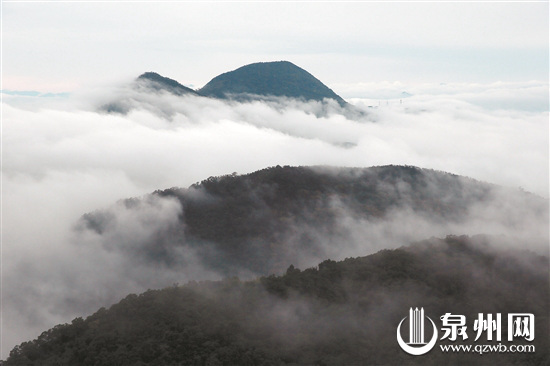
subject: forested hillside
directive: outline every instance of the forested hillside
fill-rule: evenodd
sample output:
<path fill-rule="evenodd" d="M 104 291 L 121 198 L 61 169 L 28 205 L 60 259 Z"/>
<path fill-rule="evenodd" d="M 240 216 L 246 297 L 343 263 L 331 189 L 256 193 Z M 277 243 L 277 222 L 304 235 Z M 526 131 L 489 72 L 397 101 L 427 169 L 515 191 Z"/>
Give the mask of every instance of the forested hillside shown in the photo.
<path fill-rule="evenodd" d="M 504 188 L 447 173 L 407 166 L 387 166 L 367 168 L 289 167 L 277 166 L 241 176 L 235 174 L 209 178 L 188 188 L 176 188 L 158 191 L 149 196 L 122 201 L 113 207 L 83 215 L 78 225 L 78 231 L 83 234 L 93 234 L 104 247 L 138 257 L 145 263 L 154 263 L 176 268 L 191 259 L 224 276 L 242 275 L 246 272 L 261 275 L 284 272 L 290 262 L 300 266 L 311 266 L 327 258 L 336 259 L 370 253 L 376 250 L 401 244 L 434 236 L 444 236 L 448 234 L 486 233 L 490 227 L 496 234 L 539 236 L 546 235 L 528 227 L 542 221 L 547 228 L 548 201 L 523 191 Z M 144 227 L 151 227 L 150 231 L 136 238 L 125 239 L 131 223 Z M 163 218 L 166 201 L 180 209 L 170 221 Z"/>
<path fill-rule="evenodd" d="M 549 299 L 548 258 L 525 250 L 500 248 L 499 237 L 463 237 L 450 236 L 445 239 L 431 239 L 394 250 L 383 250 L 373 255 L 336 261 L 327 260 L 314 267 L 301 270 L 291 265 L 282 276 L 271 275 L 245 282 L 235 278 L 211 282 L 192 282 L 159 290 L 151 290 L 139 295 L 132 294 L 108 309 L 103 308 L 85 319 L 77 318 L 70 324 L 60 325 L 45 332 L 35 340 L 17 346 L 3 365 L 278 365 L 400 365 L 404 364 L 433 365 L 451 364 L 478 365 L 548 365 L 548 303 Z M 409 307 L 424 307 L 426 312 L 440 327 L 439 316 L 448 312 L 467 316 L 470 338 L 459 344 L 475 344 L 472 324 L 478 313 L 534 313 L 536 320 L 535 353 L 458 354 L 442 353 L 437 346 L 427 354 L 415 358 L 402 351 L 395 340 L 396 328 L 400 320 L 407 316 Z M 508 330 L 503 326 L 503 340 Z M 438 344 L 452 344 L 447 339 Z"/>
<path fill-rule="evenodd" d="M 276 62 L 263 62 L 246 65 L 232 71 L 219 75 L 214 78 L 198 91 L 202 95 L 211 97 L 244 100 L 257 99 L 261 96 L 283 97 L 300 99 L 305 101 L 310 100 L 322 101 L 326 99 L 333 99 L 342 106 L 347 104 L 343 99 L 307 71 L 287 61 L 280 61 Z"/>

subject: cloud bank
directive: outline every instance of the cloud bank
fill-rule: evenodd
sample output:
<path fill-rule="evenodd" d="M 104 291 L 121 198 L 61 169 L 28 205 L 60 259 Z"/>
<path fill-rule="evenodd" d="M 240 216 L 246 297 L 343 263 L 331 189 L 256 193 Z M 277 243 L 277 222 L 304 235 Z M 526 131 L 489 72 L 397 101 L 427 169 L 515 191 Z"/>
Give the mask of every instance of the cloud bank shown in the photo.
<path fill-rule="evenodd" d="M 40 331 L 109 304 L 127 294 L 191 279 L 216 278 L 193 260 L 195 253 L 183 253 L 188 260 L 186 267 L 175 272 L 162 266 L 136 267 L 133 260 L 112 249 L 88 244 L 99 238 L 74 236 L 74 224 L 82 214 L 110 206 L 117 200 L 175 186 L 184 187 L 207 177 L 235 172 L 244 173 L 275 165 L 314 165 L 367 166 L 391 164 L 406 164 L 442 170 L 506 186 L 519 187 L 548 198 L 548 108 L 541 104 L 549 91 L 539 83 L 517 84 L 496 88 L 492 85 L 452 85 L 452 92 L 442 93 L 440 87 L 421 86 L 406 90 L 413 96 L 385 101 L 366 92 L 353 103 L 366 114 L 361 116 L 332 104 L 296 102 L 282 99 L 245 103 L 234 103 L 202 98 L 145 93 L 126 87 L 94 91 L 61 99 L 3 96 L 3 222 L 2 243 L 3 313 L 2 358 L 17 342 L 36 337 Z M 119 209 L 116 233 L 137 236 L 111 239 L 131 243 L 173 223 L 181 212 L 181 207 L 171 200 L 159 200 L 129 212 Z M 372 242 L 397 243 L 417 238 L 414 234 L 443 235 L 443 229 L 432 230 L 428 222 L 408 220 L 402 239 L 391 236 L 407 212 L 395 212 L 395 219 L 375 227 L 370 223 L 356 221 L 348 214 L 342 213 L 342 225 L 355 235 L 373 235 Z M 125 107 L 124 114 L 109 114 L 100 110 L 108 102 Z M 498 234 L 503 227 L 487 226 L 479 219 L 473 234 L 484 231 Z M 522 96 L 522 103 L 503 103 L 515 94 Z M 544 232 L 545 226 L 536 220 L 533 231 Z M 492 216 L 479 206 L 478 217 Z M 141 222 L 139 233 L 129 223 Z M 447 229 L 464 231 L 465 225 Z M 350 249 L 349 254 L 361 255 Z"/>

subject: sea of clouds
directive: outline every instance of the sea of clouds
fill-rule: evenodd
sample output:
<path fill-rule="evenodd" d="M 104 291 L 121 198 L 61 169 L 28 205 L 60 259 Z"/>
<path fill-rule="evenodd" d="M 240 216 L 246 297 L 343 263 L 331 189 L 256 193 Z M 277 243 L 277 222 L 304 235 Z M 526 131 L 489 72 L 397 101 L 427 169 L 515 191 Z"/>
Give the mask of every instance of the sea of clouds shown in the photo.
<path fill-rule="evenodd" d="M 335 103 L 308 102 L 275 98 L 244 103 L 149 92 L 129 84 L 98 88 L 81 93 L 48 97 L 3 94 L 2 110 L 2 359 L 18 343 L 33 338 L 56 324 L 68 322 L 77 316 L 87 316 L 101 306 L 107 306 L 128 294 L 187 280 L 216 278 L 190 259 L 183 274 L 159 266 L 136 269 L 128 258 L 115 251 L 100 250 L 74 234 L 74 225 L 82 214 L 109 206 L 118 200 L 176 186 L 185 187 L 208 177 L 236 172 L 241 174 L 276 165 L 326 165 L 360 167 L 391 164 L 405 164 L 445 171 L 508 187 L 518 187 L 548 199 L 549 177 L 548 83 L 532 81 L 523 83 L 405 85 L 400 83 L 342 85 L 337 89 L 353 106 L 341 107 Z M 163 201 L 153 204 L 144 217 L 124 216 L 129 224 L 142 219 L 149 225 L 168 225 L 182 210 L 175 202 Z M 369 231 L 366 225 L 344 216 L 345 224 L 359 233 Z M 374 231 L 378 237 L 393 231 L 395 224 L 390 223 Z M 116 106 L 121 113 L 106 113 L 106 105 Z M 411 225 L 408 230 L 417 232 L 419 225 Z"/>

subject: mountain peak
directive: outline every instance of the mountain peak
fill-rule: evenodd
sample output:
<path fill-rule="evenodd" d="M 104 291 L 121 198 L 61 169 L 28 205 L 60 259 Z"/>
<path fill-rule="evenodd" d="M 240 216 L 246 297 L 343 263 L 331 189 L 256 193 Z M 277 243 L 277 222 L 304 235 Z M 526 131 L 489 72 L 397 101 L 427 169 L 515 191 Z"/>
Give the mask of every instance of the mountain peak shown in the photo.
<path fill-rule="evenodd" d="M 326 98 L 335 100 L 341 105 L 347 104 L 344 100 L 311 74 L 305 70 L 288 61 L 276 61 L 272 62 L 262 62 L 249 64 L 232 71 L 224 73 L 216 77 L 199 90 L 199 94 L 211 97 L 226 99 L 254 99 L 254 96 L 264 96 L 287 97 L 300 99 L 321 101 Z"/>
<path fill-rule="evenodd" d="M 162 76 L 155 72 L 145 72 L 137 78 L 137 81 L 144 81 L 148 83 L 147 86 L 152 88 L 155 90 L 162 90 L 167 91 L 173 94 L 180 95 L 188 94 L 195 95 L 199 95 L 196 91 L 181 84 L 175 80 Z"/>

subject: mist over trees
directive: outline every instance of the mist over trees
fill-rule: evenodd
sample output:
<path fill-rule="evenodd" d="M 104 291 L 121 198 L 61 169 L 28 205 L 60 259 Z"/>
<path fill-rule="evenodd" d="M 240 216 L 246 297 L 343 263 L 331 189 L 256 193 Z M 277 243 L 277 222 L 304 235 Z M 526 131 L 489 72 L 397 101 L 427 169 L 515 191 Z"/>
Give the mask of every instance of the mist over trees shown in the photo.
<path fill-rule="evenodd" d="M 69 324 L 59 325 L 45 332 L 38 338 L 15 347 L 4 365 L 199 365 L 344 365 L 359 364 L 388 365 L 411 364 L 433 365 L 450 364 L 479 365 L 541 365 L 550 362 L 548 352 L 548 304 L 549 298 L 548 257 L 519 249 L 504 249 L 498 244 L 502 238 L 483 236 L 450 236 L 444 239 L 430 239 L 393 250 L 383 250 L 367 257 L 347 258 L 342 261 L 325 260 L 317 266 L 301 270 L 291 265 L 282 276 L 271 275 L 244 282 L 235 277 L 219 281 L 194 282 L 130 295 L 108 309 L 103 308 L 85 319 L 76 318 Z M 436 348 L 422 357 L 412 358 L 399 348 L 395 340 L 395 330 L 400 320 L 407 315 L 410 306 L 422 306 L 433 319 L 447 312 L 464 315 L 468 318 L 468 332 L 472 332 L 472 324 L 478 313 L 506 313 L 516 311 L 534 313 L 536 320 L 535 353 L 446 354 Z M 465 344 L 475 344 L 472 333 Z M 507 329 L 503 328 L 503 340 L 507 335 Z M 453 344 L 446 339 L 440 344 Z"/>
<path fill-rule="evenodd" d="M 107 208 L 84 214 L 74 227 L 74 244 L 118 259 L 127 281 L 159 284 L 169 278 L 185 284 L 129 296 L 108 310 L 103 308 L 87 318 L 76 318 L 72 323 L 57 326 L 14 348 L 4 365 L 28 364 L 121 365 L 231 364 L 248 365 L 303 364 L 440 364 L 444 363 L 485 364 L 488 360 L 500 364 L 538 365 L 548 362 L 547 340 L 549 278 L 547 248 L 548 200 L 520 190 L 510 189 L 443 172 L 409 166 L 385 166 L 364 168 L 304 167 L 276 166 L 244 175 L 231 174 L 208 178 L 187 188 L 167 188 L 142 197 L 123 200 Z M 417 361 L 401 351 L 395 339 L 395 328 L 411 306 L 420 306 L 435 317 L 451 312 L 475 319 L 478 313 L 535 313 L 537 334 L 535 354 L 451 355 L 434 350 Z M 475 233 L 479 228 L 492 235 L 434 237 L 452 233 Z M 223 281 L 203 280 L 223 277 Z"/>
<path fill-rule="evenodd" d="M 96 245 L 137 257 L 144 265 L 161 264 L 170 268 L 182 268 L 193 259 L 209 270 L 227 276 L 265 275 L 284 271 L 290 262 L 300 266 L 311 266 L 327 258 L 337 259 L 398 245 L 433 236 L 486 233 L 494 227 L 495 234 L 506 234 L 518 240 L 527 236 L 543 241 L 545 220 L 548 216 L 548 201 L 529 193 L 500 187 L 447 173 L 407 166 L 387 166 L 368 168 L 286 167 L 277 166 L 240 176 L 234 174 L 209 178 L 186 189 L 174 188 L 155 192 L 150 196 L 125 200 L 112 207 L 83 215 L 76 228 L 78 235 L 97 239 L 85 245 Z M 134 232 L 149 226 L 150 230 L 136 238 Z M 485 226 L 478 229 L 472 222 Z"/>

